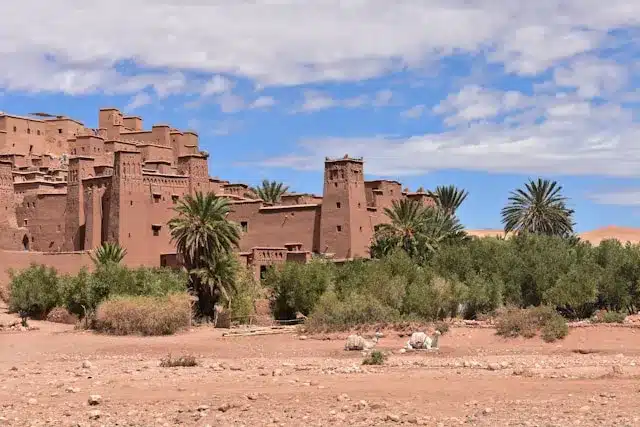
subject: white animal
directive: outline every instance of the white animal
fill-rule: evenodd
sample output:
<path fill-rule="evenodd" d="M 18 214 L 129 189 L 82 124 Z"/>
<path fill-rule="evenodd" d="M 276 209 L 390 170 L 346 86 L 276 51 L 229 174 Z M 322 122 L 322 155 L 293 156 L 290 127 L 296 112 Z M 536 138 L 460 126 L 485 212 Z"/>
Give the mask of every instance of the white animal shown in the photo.
<path fill-rule="evenodd" d="M 350 351 L 360 351 L 365 350 L 365 351 L 373 349 L 377 344 L 379 340 L 379 335 L 377 332 L 372 340 L 368 340 L 359 335 L 353 334 L 348 336 L 345 345 L 345 350 Z"/>
<path fill-rule="evenodd" d="M 411 336 L 409 340 L 407 341 L 406 348 L 410 350 L 415 349 L 438 349 L 438 343 L 440 334 L 441 335 L 440 331 L 436 331 L 432 337 L 423 332 L 414 332 Z"/>

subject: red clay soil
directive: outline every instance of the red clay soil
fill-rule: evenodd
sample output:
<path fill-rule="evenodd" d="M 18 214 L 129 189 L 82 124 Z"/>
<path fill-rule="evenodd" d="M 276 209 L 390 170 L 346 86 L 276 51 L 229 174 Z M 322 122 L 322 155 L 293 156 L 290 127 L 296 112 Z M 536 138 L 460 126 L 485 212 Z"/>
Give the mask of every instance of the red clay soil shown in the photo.
<path fill-rule="evenodd" d="M 301 426 L 352 425 L 359 426 L 412 424 L 434 426 L 639 426 L 640 420 L 638 375 L 640 371 L 640 329 L 598 327 L 572 329 L 567 339 L 549 345 L 539 340 L 507 340 L 497 337 L 492 329 L 453 328 L 441 337 L 439 353 L 399 353 L 406 339 L 389 332 L 380 342 L 377 348 L 392 351 L 384 366 L 364 367 L 361 353 L 343 351 L 344 336 L 328 340 L 300 337 L 294 334 L 244 337 L 222 337 L 222 331 L 203 327 L 172 337 L 111 337 L 73 330 L 70 326 L 36 322 L 38 331 L 0 332 L 0 426 L 119 426 L 260 426 L 264 425 Z M 158 364 L 166 354 L 196 356 L 197 367 L 163 368 Z M 88 403 L 91 394 L 96 396 L 92 405 Z"/>

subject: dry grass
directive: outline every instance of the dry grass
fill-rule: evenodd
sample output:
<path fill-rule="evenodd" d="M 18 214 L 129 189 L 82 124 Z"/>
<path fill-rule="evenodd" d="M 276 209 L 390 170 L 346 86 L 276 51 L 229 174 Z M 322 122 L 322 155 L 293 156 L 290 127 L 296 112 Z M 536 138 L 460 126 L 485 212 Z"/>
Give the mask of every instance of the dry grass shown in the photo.
<path fill-rule="evenodd" d="M 47 315 L 46 320 L 50 322 L 66 324 L 76 324 L 79 320 L 77 316 L 69 312 L 66 308 L 62 307 L 54 307 Z"/>
<path fill-rule="evenodd" d="M 192 367 L 197 366 L 197 362 L 195 357 L 190 355 L 181 356 L 173 359 L 169 353 L 165 358 L 161 359 L 160 367 Z"/>
<path fill-rule="evenodd" d="M 546 342 L 552 342 L 564 338 L 568 333 L 568 327 L 565 319 L 552 308 L 544 306 L 526 309 L 510 308 L 499 312 L 496 321 L 496 329 L 498 335 L 508 338 L 514 338 L 520 336 L 527 338 L 532 338 L 540 332 L 541 338 Z"/>
<path fill-rule="evenodd" d="M 167 296 L 155 297 L 138 296 L 134 297 L 116 297 L 102 303 L 98 308 L 96 314 L 95 329 L 101 332 L 117 335 L 169 335 L 190 327 L 192 313 L 190 297 L 186 294 L 172 294 Z"/>
<path fill-rule="evenodd" d="M 7 304 L 9 303 L 10 296 L 9 285 L 7 284 L 0 284 L 0 301 L 1 301 Z"/>

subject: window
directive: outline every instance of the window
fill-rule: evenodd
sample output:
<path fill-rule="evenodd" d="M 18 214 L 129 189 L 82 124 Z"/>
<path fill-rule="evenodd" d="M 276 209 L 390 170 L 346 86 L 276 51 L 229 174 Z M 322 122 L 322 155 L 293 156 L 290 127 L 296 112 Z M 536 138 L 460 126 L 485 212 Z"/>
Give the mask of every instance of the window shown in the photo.
<path fill-rule="evenodd" d="M 336 206 L 338 209 L 341 208 L 341 204 L 342 203 L 338 202 L 337 201 Z"/>
<path fill-rule="evenodd" d="M 161 199 L 161 195 L 159 194 L 154 194 L 153 197 L 154 197 L 154 201 L 155 203 L 159 203 Z"/>
<path fill-rule="evenodd" d="M 241 221 L 240 226 L 241 224 L 241 228 L 243 232 L 247 232 L 248 228 L 248 222 L 246 221 Z"/>
<path fill-rule="evenodd" d="M 359 228 L 361 233 L 363 231 L 363 227 L 361 226 Z"/>
<path fill-rule="evenodd" d="M 342 226 L 340 225 L 337 226 L 337 231 L 340 232 L 342 231 Z"/>
<path fill-rule="evenodd" d="M 59 135 L 60 134 L 62 134 L 62 130 L 60 127 L 58 130 Z"/>
<path fill-rule="evenodd" d="M 40 130 L 37 130 L 37 135 L 41 135 L 41 134 Z"/>
<path fill-rule="evenodd" d="M 176 195 L 172 195 L 172 200 L 173 204 L 176 204 L 178 202 L 179 198 L 180 197 Z"/>
<path fill-rule="evenodd" d="M 337 188 L 338 187 L 338 183 L 336 182 L 334 182 L 334 186 Z"/>
<path fill-rule="evenodd" d="M 361 208 L 361 204 L 360 201 L 358 204 L 358 208 Z"/>
<path fill-rule="evenodd" d="M 28 220 L 26 219 L 24 219 L 24 226 L 27 226 L 28 224 Z"/>
<path fill-rule="evenodd" d="M 133 202 L 132 199 L 130 202 L 130 206 L 133 206 Z"/>
<path fill-rule="evenodd" d="M 31 132 L 30 128 L 27 129 L 27 134 L 30 134 Z"/>
<path fill-rule="evenodd" d="M 153 236 L 159 236 L 159 234 L 161 227 L 160 225 L 152 225 Z"/>
<path fill-rule="evenodd" d="M 261 265 L 260 268 L 260 279 L 263 280 L 267 272 L 267 266 L 265 265 Z"/>
<path fill-rule="evenodd" d="M 13 132 L 17 132 L 17 127 L 15 126 L 13 126 Z"/>

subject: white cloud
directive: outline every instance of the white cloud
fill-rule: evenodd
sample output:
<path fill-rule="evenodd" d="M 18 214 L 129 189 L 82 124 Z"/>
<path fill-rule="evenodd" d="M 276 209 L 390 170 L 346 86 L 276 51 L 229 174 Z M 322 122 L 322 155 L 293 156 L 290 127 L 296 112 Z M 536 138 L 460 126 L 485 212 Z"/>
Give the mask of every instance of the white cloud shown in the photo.
<path fill-rule="evenodd" d="M 393 93 L 392 91 L 388 89 L 378 91 L 375 95 L 375 99 L 373 101 L 373 105 L 381 107 L 382 106 L 387 106 L 392 101 L 393 97 Z"/>
<path fill-rule="evenodd" d="M 256 109 L 265 109 L 275 105 L 276 101 L 273 97 L 269 96 L 260 96 L 251 103 L 251 108 Z"/>
<path fill-rule="evenodd" d="M 536 74 L 576 55 L 583 54 L 605 43 L 611 29 L 638 25 L 640 21 L 640 2 L 625 0 L 542 0 L 526 4 L 520 1 L 470 0 L 407 0 L 400 3 L 379 0 L 303 2 L 296 0 L 255 0 L 251 2 L 209 2 L 202 0 L 114 0 L 104 3 L 63 0 L 48 4 L 38 0 L 24 0 L 3 5 L 3 24 L 0 28 L 0 86 L 9 90 L 54 91 L 76 94 L 112 88 L 130 79 L 129 75 L 115 66 L 123 61 L 134 61 L 138 66 L 173 71 L 179 70 L 246 77 L 259 85 L 283 84 L 290 85 L 323 81 L 352 81 L 378 76 L 401 68 L 419 69 L 434 60 L 454 53 L 489 54 L 489 60 L 504 64 L 508 71 L 525 75 Z M 134 93 L 141 89 L 139 81 L 128 89 Z M 77 25 L 90 27 L 79 35 Z"/>
<path fill-rule="evenodd" d="M 125 110 L 130 112 L 135 110 L 141 107 L 152 103 L 152 97 L 148 93 L 144 92 L 140 92 L 132 97 L 128 104 L 126 105 Z"/>
<path fill-rule="evenodd" d="M 328 93 L 316 90 L 305 90 L 303 93 L 303 99 L 300 105 L 296 107 L 291 111 L 292 113 L 311 112 L 315 112 L 332 108 L 340 108 L 338 107 L 353 109 L 368 106 L 372 106 L 381 107 L 389 105 L 393 96 L 393 92 L 386 89 L 377 92 L 372 96 L 364 95 L 360 95 L 348 98 L 336 98 Z"/>
<path fill-rule="evenodd" d="M 640 189 L 633 188 L 631 189 L 627 189 L 615 191 L 596 193 L 588 195 L 588 198 L 598 204 L 605 205 L 628 206 L 640 206 Z"/>
<path fill-rule="evenodd" d="M 206 82 L 202 91 L 202 96 L 219 95 L 229 91 L 233 88 L 233 82 L 229 79 L 220 75 L 216 75 Z"/>
<path fill-rule="evenodd" d="M 402 117 L 409 119 L 416 119 L 423 115 L 425 113 L 426 107 L 425 105 L 417 105 L 403 111 L 400 113 Z"/>

